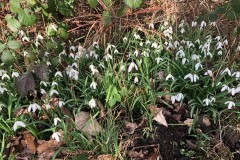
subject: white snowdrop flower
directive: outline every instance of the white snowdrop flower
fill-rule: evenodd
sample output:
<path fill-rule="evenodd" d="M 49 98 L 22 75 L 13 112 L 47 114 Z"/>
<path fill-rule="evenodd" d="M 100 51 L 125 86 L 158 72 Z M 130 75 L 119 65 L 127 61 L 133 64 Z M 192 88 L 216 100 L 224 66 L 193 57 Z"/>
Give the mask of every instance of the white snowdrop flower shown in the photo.
<path fill-rule="evenodd" d="M 52 138 L 56 140 L 58 142 L 60 142 L 61 133 L 60 132 L 56 132 L 52 134 Z"/>
<path fill-rule="evenodd" d="M 2 94 L 6 91 L 8 91 L 4 86 L 0 85 L 0 93 Z"/>
<path fill-rule="evenodd" d="M 233 97 L 236 93 L 235 88 L 229 88 L 229 94 L 230 92 Z"/>
<path fill-rule="evenodd" d="M 16 131 L 18 127 L 22 127 L 25 128 L 26 126 L 26 124 L 24 122 L 20 121 L 16 121 L 13 126 L 13 130 Z"/>
<path fill-rule="evenodd" d="M 235 76 L 236 80 L 239 80 L 240 78 L 240 72 L 238 71 L 236 72 L 235 72 L 231 75 L 234 76 Z"/>
<path fill-rule="evenodd" d="M 23 51 L 24 58 L 25 57 L 29 57 L 30 55 L 27 51 Z"/>
<path fill-rule="evenodd" d="M 217 36 L 214 38 L 216 41 L 220 41 L 221 37 L 219 36 Z"/>
<path fill-rule="evenodd" d="M 66 73 L 69 77 L 70 78 L 77 81 L 78 79 L 79 72 L 72 67 L 73 66 L 68 66 L 66 69 Z"/>
<path fill-rule="evenodd" d="M 125 42 L 128 40 L 127 37 L 124 37 L 123 40 Z"/>
<path fill-rule="evenodd" d="M 210 103 L 211 105 L 211 100 L 208 98 L 207 98 L 203 100 L 203 102 L 205 106 L 209 106 Z"/>
<path fill-rule="evenodd" d="M 2 76 L 2 80 L 6 79 L 10 80 L 10 78 L 8 74 L 6 73 L 5 72 Z"/>
<path fill-rule="evenodd" d="M 89 54 L 91 58 L 92 57 L 96 54 L 96 51 L 91 50 Z"/>
<path fill-rule="evenodd" d="M 152 43 L 148 40 L 145 42 L 146 44 L 147 45 Z"/>
<path fill-rule="evenodd" d="M 89 67 L 92 73 L 92 75 L 96 75 L 94 74 L 99 73 L 97 69 L 96 69 L 94 65 L 91 64 Z"/>
<path fill-rule="evenodd" d="M 184 26 L 185 21 L 183 20 L 182 20 L 179 25 L 178 28 L 183 28 Z"/>
<path fill-rule="evenodd" d="M 199 68 L 203 68 L 202 64 L 199 62 L 195 64 L 195 70 L 198 70 Z"/>
<path fill-rule="evenodd" d="M 90 89 L 91 88 L 95 90 L 97 86 L 97 83 L 93 81 L 90 85 Z"/>
<path fill-rule="evenodd" d="M 191 82 L 196 82 L 199 78 L 196 74 L 192 74 L 191 73 L 187 74 L 184 78 L 185 79 L 190 79 Z"/>
<path fill-rule="evenodd" d="M 5 70 L 0 70 L 0 76 L 4 76 L 2 75 L 6 73 L 6 71 Z"/>
<path fill-rule="evenodd" d="M 70 51 L 75 52 L 76 51 L 76 47 L 74 46 L 70 46 Z"/>
<path fill-rule="evenodd" d="M 216 53 L 220 56 L 222 55 L 222 51 L 221 50 Z"/>
<path fill-rule="evenodd" d="M 62 72 L 61 71 L 57 71 L 54 76 L 57 77 L 63 77 Z"/>
<path fill-rule="evenodd" d="M 183 28 L 181 28 L 180 31 L 181 34 L 185 33 L 185 29 Z"/>
<path fill-rule="evenodd" d="M 219 41 L 216 45 L 216 49 L 218 50 L 222 49 L 223 45 L 223 43 Z"/>
<path fill-rule="evenodd" d="M 176 54 L 176 59 L 177 57 L 181 58 L 185 57 L 185 54 L 183 50 L 179 50 Z"/>
<path fill-rule="evenodd" d="M 149 52 L 147 51 L 143 51 L 142 54 L 144 57 L 149 57 Z"/>
<path fill-rule="evenodd" d="M 61 58 L 63 56 L 67 56 L 66 51 L 64 48 L 63 50 L 60 54 L 59 52 L 59 58 Z"/>
<path fill-rule="evenodd" d="M 227 46 L 228 44 L 228 40 L 226 38 L 223 42 L 223 45 Z"/>
<path fill-rule="evenodd" d="M 159 57 L 158 57 L 155 59 L 158 65 L 162 60 L 163 62 L 163 59 Z"/>
<path fill-rule="evenodd" d="M 168 37 L 168 38 L 172 39 L 173 30 L 171 26 L 169 28 L 163 31 L 164 36 Z"/>
<path fill-rule="evenodd" d="M 173 41 L 175 42 L 173 44 L 175 48 L 176 48 L 181 44 L 177 41 Z"/>
<path fill-rule="evenodd" d="M 213 74 L 212 71 L 212 70 L 208 70 L 203 74 L 205 75 L 209 75 L 211 78 Z"/>
<path fill-rule="evenodd" d="M 95 99 L 92 98 L 89 102 L 90 103 L 88 103 L 91 108 L 95 108 L 97 104 L 96 103 Z"/>
<path fill-rule="evenodd" d="M 166 21 L 165 20 L 163 25 L 165 26 L 168 26 L 169 23 Z"/>
<path fill-rule="evenodd" d="M 46 65 L 47 63 L 47 66 L 51 66 L 51 62 L 47 61 Z"/>
<path fill-rule="evenodd" d="M 99 55 L 95 53 L 93 56 L 96 60 L 98 59 Z"/>
<path fill-rule="evenodd" d="M 135 39 L 141 39 L 140 35 L 139 35 L 135 33 L 133 34 L 135 35 L 133 35 Z"/>
<path fill-rule="evenodd" d="M 13 72 L 12 75 L 12 79 L 14 77 L 18 77 L 19 75 L 19 73 L 17 72 Z"/>
<path fill-rule="evenodd" d="M 54 118 L 54 125 L 57 126 L 58 122 L 61 122 L 61 119 L 57 117 L 58 118 Z"/>
<path fill-rule="evenodd" d="M 46 57 L 48 57 L 50 53 L 49 52 L 45 52 L 44 55 Z"/>
<path fill-rule="evenodd" d="M 46 88 L 48 84 L 46 83 L 48 82 L 43 81 L 40 81 L 40 85 L 44 85 Z"/>
<path fill-rule="evenodd" d="M 200 44 L 200 40 L 198 38 L 195 42 L 196 44 Z"/>
<path fill-rule="evenodd" d="M 152 43 L 151 47 L 152 47 L 156 49 L 158 49 L 159 46 L 158 45 L 155 41 L 154 43 Z"/>
<path fill-rule="evenodd" d="M 230 76 L 231 76 L 231 70 L 230 72 L 229 68 L 224 68 L 226 69 L 222 71 L 221 74 L 222 75 L 226 73 Z"/>
<path fill-rule="evenodd" d="M 197 22 L 196 21 L 192 21 L 191 26 L 193 27 L 197 26 Z"/>
<path fill-rule="evenodd" d="M 205 26 L 206 28 L 206 22 L 204 21 L 202 21 L 200 25 L 200 30 L 202 30 Z"/>
<path fill-rule="evenodd" d="M 106 54 L 103 58 L 106 60 L 104 61 L 108 61 L 110 58 L 112 61 L 112 56 L 110 54 Z"/>
<path fill-rule="evenodd" d="M 224 92 L 225 90 L 229 90 L 229 87 L 225 84 L 223 84 L 221 90 L 221 92 Z"/>
<path fill-rule="evenodd" d="M 36 38 L 36 40 L 43 40 L 43 38 L 39 32 Z"/>
<path fill-rule="evenodd" d="M 184 95 L 182 93 L 178 93 L 176 96 L 176 100 L 179 102 L 184 99 Z"/>
<path fill-rule="evenodd" d="M 75 56 L 73 53 L 72 54 L 71 52 L 68 56 L 69 58 L 73 58 L 74 60 Z"/>
<path fill-rule="evenodd" d="M 18 33 L 20 38 L 24 36 L 25 34 L 23 30 L 19 30 L 19 32 Z"/>
<path fill-rule="evenodd" d="M 46 95 L 46 91 L 44 89 L 40 89 L 40 93 L 44 95 L 45 93 Z"/>
<path fill-rule="evenodd" d="M 58 86 L 58 83 L 53 81 L 52 84 L 52 86 Z"/>
<path fill-rule="evenodd" d="M 170 41 L 167 46 L 167 49 L 174 49 L 174 47 L 172 43 Z"/>
<path fill-rule="evenodd" d="M 103 63 L 99 63 L 99 67 L 104 68 L 105 68 L 104 64 Z"/>
<path fill-rule="evenodd" d="M 211 26 L 215 27 L 216 26 L 216 22 L 211 22 L 210 25 Z"/>
<path fill-rule="evenodd" d="M 131 72 L 134 67 L 136 71 L 137 69 L 138 71 L 138 66 L 133 62 L 131 62 L 128 68 L 128 72 Z"/>
<path fill-rule="evenodd" d="M 216 99 L 215 98 L 211 96 L 210 98 L 212 99 L 210 99 L 211 103 L 216 101 Z"/>
<path fill-rule="evenodd" d="M 76 68 L 77 70 L 78 66 L 78 65 L 75 61 L 71 66 Z"/>
<path fill-rule="evenodd" d="M 188 49 L 192 47 L 195 47 L 193 43 L 189 41 L 187 41 L 187 47 Z"/>
<path fill-rule="evenodd" d="M 136 76 L 135 75 L 134 82 L 134 83 L 138 83 L 139 81 L 138 77 Z"/>
<path fill-rule="evenodd" d="M 53 96 L 54 94 L 58 95 L 59 93 L 57 90 L 53 89 L 50 91 L 50 96 Z"/>
<path fill-rule="evenodd" d="M 93 42 L 92 46 L 97 47 L 95 48 L 99 48 L 99 46 L 98 42 L 94 41 L 96 42 Z"/>
<path fill-rule="evenodd" d="M 136 49 L 133 54 L 137 57 L 138 57 L 139 53 L 138 49 L 137 51 Z"/>
<path fill-rule="evenodd" d="M 47 109 L 48 111 L 51 107 L 50 104 L 45 104 L 46 111 Z"/>
<path fill-rule="evenodd" d="M 150 23 L 149 26 L 150 29 L 154 29 L 154 24 L 152 23 Z"/>
<path fill-rule="evenodd" d="M 40 104 L 39 106 L 37 103 L 32 103 L 34 104 L 30 104 L 28 108 L 28 112 L 32 112 L 30 111 L 35 112 L 36 112 L 37 108 L 39 110 L 41 110 Z"/>
<path fill-rule="evenodd" d="M 182 64 L 185 65 L 187 61 L 188 63 L 189 61 L 187 58 L 183 58 L 182 60 Z"/>
<path fill-rule="evenodd" d="M 58 105 L 60 108 L 64 105 L 65 105 L 65 102 L 61 101 L 60 102 L 59 100 Z"/>
<path fill-rule="evenodd" d="M 166 78 L 166 81 L 170 79 L 174 80 L 174 77 L 170 74 L 168 74 Z"/>
<path fill-rule="evenodd" d="M 57 32 L 57 30 L 58 26 L 56 24 L 52 23 L 49 25 L 50 30 L 51 29 L 52 29 Z"/>
<path fill-rule="evenodd" d="M 205 57 L 208 56 L 211 58 L 213 57 L 213 56 L 211 52 L 207 52 L 207 55 L 206 53 Z"/>
<path fill-rule="evenodd" d="M 224 103 L 228 105 L 228 109 L 232 109 L 232 107 L 235 107 L 235 103 L 232 101 L 228 101 Z"/>
<path fill-rule="evenodd" d="M 22 41 L 26 41 L 29 42 L 29 38 L 25 35 L 22 39 Z"/>
<path fill-rule="evenodd" d="M 143 42 L 141 42 L 138 44 L 142 47 L 143 46 Z"/>

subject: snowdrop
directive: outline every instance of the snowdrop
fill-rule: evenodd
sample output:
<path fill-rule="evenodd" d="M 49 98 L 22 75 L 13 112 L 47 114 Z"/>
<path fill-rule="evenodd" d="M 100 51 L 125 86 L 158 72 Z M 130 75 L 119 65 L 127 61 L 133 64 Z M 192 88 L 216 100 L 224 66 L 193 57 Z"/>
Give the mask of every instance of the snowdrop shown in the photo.
<path fill-rule="evenodd" d="M 211 100 L 208 98 L 207 98 L 203 100 L 203 102 L 205 106 L 209 106 L 210 103 L 211 105 Z"/>
<path fill-rule="evenodd" d="M 66 73 L 69 77 L 70 78 L 74 80 L 78 80 L 78 78 L 79 72 L 72 67 L 73 66 L 68 66 L 66 69 Z"/>
<path fill-rule="evenodd" d="M 178 41 L 174 41 L 174 42 L 173 44 L 175 48 L 179 47 L 180 43 Z"/>
<path fill-rule="evenodd" d="M 9 91 L 2 85 L 0 85 L 0 92 L 2 95 L 5 91 Z"/>
<path fill-rule="evenodd" d="M 200 40 L 198 38 L 195 42 L 196 44 L 200 44 Z"/>
<path fill-rule="evenodd" d="M 216 53 L 220 56 L 221 54 L 222 56 L 222 51 L 221 50 Z"/>
<path fill-rule="evenodd" d="M 52 84 L 52 86 L 58 86 L 58 83 L 53 81 Z"/>
<path fill-rule="evenodd" d="M 222 42 L 218 42 L 216 45 L 216 49 L 218 50 L 222 49 L 223 45 L 223 43 Z"/>
<path fill-rule="evenodd" d="M 48 84 L 46 83 L 48 82 L 43 81 L 40 81 L 40 85 L 44 85 L 46 88 Z"/>
<path fill-rule="evenodd" d="M 206 22 L 204 21 L 202 21 L 200 25 L 200 30 L 202 30 L 205 26 L 206 28 Z"/>
<path fill-rule="evenodd" d="M 219 36 L 217 36 L 214 38 L 216 41 L 220 41 L 221 37 Z"/>
<path fill-rule="evenodd" d="M 45 104 L 46 111 L 47 109 L 48 111 L 51 107 L 50 104 Z"/>
<path fill-rule="evenodd" d="M 54 125 L 57 126 L 58 122 L 61 122 L 61 119 L 59 118 L 54 118 Z"/>
<path fill-rule="evenodd" d="M 185 57 L 185 54 L 183 50 L 179 50 L 176 54 L 176 59 L 177 57 L 181 58 Z"/>
<path fill-rule="evenodd" d="M 92 73 L 92 75 L 96 75 L 94 74 L 99 73 L 97 69 L 96 69 L 94 65 L 91 64 L 89 67 Z"/>
<path fill-rule="evenodd" d="M 60 102 L 59 100 L 58 105 L 60 108 L 64 105 L 65 105 L 65 102 L 61 101 Z"/>
<path fill-rule="evenodd" d="M 171 26 L 169 28 L 163 31 L 164 36 L 168 37 L 168 38 L 172 39 L 173 29 Z"/>
<path fill-rule="evenodd" d="M 0 76 L 4 76 L 2 75 L 6 73 L 6 71 L 5 70 L 0 70 Z"/>
<path fill-rule="evenodd" d="M 70 46 L 70 51 L 76 52 L 74 51 L 76 51 L 76 47 L 74 46 Z"/>
<path fill-rule="evenodd" d="M 196 74 L 192 74 L 191 73 L 187 74 L 184 78 L 185 79 L 190 79 L 191 82 L 196 82 L 199 78 Z"/>
<path fill-rule="evenodd" d="M 28 108 L 28 112 L 32 112 L 30 111 L 35 112 L 36 112 L 37 108 L 39 110 L 41 110 L 40 104 L 39 106 L 37 103 L 32 103 L 34 104 L 30 104 Z"/>
<path fill-rule="evenodd" d="M 53 96 L 54 94 L 58 95 L 59 93 L 57 90 L 53 89 L 50 91 L 50 96 Z"/>
<path fill-rule="evenodd" d="M 95 108 L 97 104 L 96 105 L 96 100 L 92 98 L 89 102 L 90 103 L 88 103 L 91 108 Z"/>
<path fill-rule="evenodd" d="M 185 29 L 183 28 L 181 28 L 180 31 L 181 34 L 185 33 Z"/>
<path fill-rule="evenodd" d="M 149 26 L 150 29 L 154 29 L 154 24 L 152 23 L 150 23 Z"/>
<path fill-rule="evenodd" d="M 90 85 L 90 89 L 91 88 L 95 90 L 97 86 L 97 83 L 93 81 Z"/>
<path fill-rule="evenodd" d="M 62 72 L 61 71 L 57 71 L 54 76 L 57 77 L 63 77 Z"/>
<path fill-rule="evenodd" d="M 183 58 L 182 60 L 182 64 L 185 65 L 186 62 L 190 62 L 189 61 L 187 58 Z"/>
<path fill-rule="evenodd" d="M 26 41 L 29 42 L 29 38 L 25 35 L 22 39 L 22 41 Z"/>
<path fill-rule="evenodd" d="M 4 73 L 2 77 L 2 80 L 6 79 L 10 80 L 10 78 L 7 73 Z"/>
<path fill-rule="evenodd" d="M 223 42 L 223 45 L 227 46 L 228 44 L 228 40 L 226 38 Z"/>
<path fill-rule="evenodd" d="M 162 60 L 163 62 L 163 59 L 159 57 L 158 57 L 155 59 L 158 65 Z"/>
<path fill-rule="evenodd" d="M 135 33 L 134 33 L 133 37 L 136 39 L 141 39 L 140 35 L 139 35 Z"/>
<path fill-rule="evenodd" d="M 45 93 L 46 95 L 46 91 L 44 89 L 40 89 L 40 93 L 44 95 Z"/>
<path fill-rule="evenodd" d="M 155 42 L 153 43 L 152 43 L 151 47 L 155 48 L 156 49 L 160 48 L 159 47 L 157 43 Z"/>
<path fill-rule="evenodd" d="M 235 103 L 232 101 L 228 101 L 224 103 L 228 105 L 228 109 L 232 109 L 232 107 L 235 107 Z"/>
<path fill-rule="evenodd" d="M 222 71 L 221 74 L 222 76 L 225 72 L 226 73 L 230 76 L 231 76 L 231 70 L 230 72 L 229 68 L 224 68 L 226 69 Z"/>
<path fill-rule="evenodd" d="M 149 52 L 147 51 L 143 51 L 142 54 L 144 57 L 149 57 Z"/>
<path fill-rule="evenodd" d="M 191 57 L 192 60 L 198 60 L 202 57 L 199 55 L 193 54 Z"/>
<path fill-rule="evenodd" d="M 128 72 L 131 72 L 134 67 L 137 71 L 138 69 L 137 65 L 133 62 L 131 62 L 128 68 Z"/>
<path fill-rule="evenodd" d="M 194 27 L 198 24 L 197 23 L 196 21 L 192 21 L 191 26 Z"/>
<path fill-rule="evenodd" d="M 198 70 L 199 68 L 203 68 L 202 64 L 199 62 L 195 64 L 195 70 Z"/>
<path fill-rule="evenodd" d="M 231 75 L 234 76 L 235 76 L 236 80 L 239 80 L 240 78 L 240 72 L 238 71 L 236 72 L 235 72 Z"/>
<path fill-rule="evenodd" d="M 170 79 L 174 80 L 174 77 L 170 74 L 168 74 L 166 78 L 166 81 Z"/>
<path fill-rule="evenodd" d="M 128 38 L 127 40 L 127 37 L 124 37 L 123 40 L 125 42 L 127 42 Z"/>
<path fill-rule="evenodd" d="M 17 121 L 14 123 L 13 130 L 16 131 L 19 126 L 25 128 L 26 126 L 27 125 L 23 122 L 21 121 Z"/>
<path fill-rule="evenodd" d="M 171 101 L 173 105 L 175 102 L 176 101 L 180 102 L 180 101 L 184 99 L 184 95 L 181 93 L 176 94 L 178 95 L 172 96 L 171 97 Z"/>
<path fill-rule="evenodd" d="M 225 84 L 223 84 L 221 90 L 221 92 L 225 92 L 223 91 L 228 90 L 231 89 Z"/>
<path fill-rule="evenodd" d="M 112 61 L 112 56 L 110 54 L 106 54 L 103 58 L 106 60 L 104 61 L 108 61 L 110 58 Z"/>
<path fill-rule="evenodd" d="M 205 75 L 209 75 L 211 78 L 213 74 L 211 70 L 207 70 L 204 74 Z"/>
<path fill-rule="evenodd" d="M 60 132 L 56 132 L 52 134 L 52 138 L 56 140 L 58 142 L 60 142 L 61 133 Z"/>
<path fill-rule="evenodd" d="M 134 79 L 134 83 L 138 83 L 139 81 L 138 77 L 136 76 Z"/>
<path fill-rule="evenodd" d="M 136 50 L 135 49 L 134 54 L 137 58 L 139 54 L 139 52 L 140 51 Z"/>

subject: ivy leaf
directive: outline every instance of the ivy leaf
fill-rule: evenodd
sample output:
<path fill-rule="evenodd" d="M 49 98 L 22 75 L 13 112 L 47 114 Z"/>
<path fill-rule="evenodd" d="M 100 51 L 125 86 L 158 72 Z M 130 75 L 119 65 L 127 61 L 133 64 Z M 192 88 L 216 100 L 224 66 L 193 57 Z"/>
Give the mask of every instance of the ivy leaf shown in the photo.
<path fill-rule="evenodd" d="M 20 0 L 10 0 L 9 3 L 11 12 L 16 13 L 18 13 L 21 8 L 19 1 Z"/>
<path fill-rule="evenodd" d="M 5 49 L 6 45 L 0 42 L 0 53 Z"/>
<path fill-rule="evenodd" d="M 240 0 L 231 0 L 231 6 L 234 12 L 236 13 L 240 13 Z"/>
<path fill-rule="evenodd" d="M 107 11 L 103 11 L 102 17 L 101 18 L 104 24 L 105 25 L 109 24 L 112 20 L 112 15 L 108 12 Z"/>
<path fill-rule="evenodd" d="M 62 15 L 67 16 L 72 16 L 72 8 L 71 10 L 70 6 L 67 5 L 63 2 L 59 1 L 58 3 L 60 3 L 58 5 L 59 11 Z"/>
<path fill-rule="evenodd" d="M 50 72 L 48 66 L 46 65 L 36 65 L 35 70 L 35 75 L 42 81 L 49 81 L 49 76 Z"/>
<path fill-rule="evenodd" d="M 31 72 L 27 72 L 16 78 L 16 80 L 15 84 L 17 93 L 21 95 L 20 96 L 24 97 L 25 96 L 29 93 L 27 92 L 34 90 L 35 86 L 34 78 Z"/>
<path fill-rule="evenodd" d="M 140 7 L 140 6 L 142 2 L 142 0 L 125 0 L 125 4 L 129 7 L 133 9 L 135 9 L 139 7 Z"/>
<path fill-rule="evenodd" d="M 21 24 L 27 26 L 31 26 L 35 23 L 36 17 L 36 15 L 30 13 L 32 12 L 28 9 L 22 9 L 19 13 L 18 18 Z"/>
<path fill-rule="evenodd" d="M 93 8 L 96 8 L 97 4 L 98 1 L 96 0 L 88 0 L 88 4 Z"/>
<path fill-rule="evenodd" d="M 21 45 L 18 41 L 14 40 L 9 40 L 7 43 L 7 47 L 14 50 L 18 49 L 22 46 Z"/>
<path fill-rule="evenodd" d="M 21 25 L 18 20 L 14 19 L 11 18 L 7 20 L 6 17 L 5 18 L 7 21 L 7 27 L 13 32 L 17 32 Z M 8 16 L 7 18 L 9 18 Z"/>

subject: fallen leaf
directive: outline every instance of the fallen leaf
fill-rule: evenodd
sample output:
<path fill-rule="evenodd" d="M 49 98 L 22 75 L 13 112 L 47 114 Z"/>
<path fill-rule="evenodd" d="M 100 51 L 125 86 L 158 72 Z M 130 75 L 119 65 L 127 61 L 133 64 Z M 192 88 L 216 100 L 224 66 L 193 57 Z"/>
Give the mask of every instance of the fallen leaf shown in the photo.
<path fill-rule="evenodd" d="M 139 158 L 143 159 L 144 157 L 144 155 L 141 149 L 139 152 L 135 151 L 132 150 L 131 152 L 130 150 L 128 154 L 132 159 Z"/>
<path fill-rule="evenodd" d="M 163 114 L 163 110 L 161 107 L 161 109 L 158 113 L 154 118 L 153 120 L 157 121 L 158 123 L 163 125 L 167 127 L 168 127 L 168 125 L 165 118 Z"/>
<path fill-rule="evenodd" d="M 187 125 L 187 126 L 191 128 L 193 124 L 193 121 L 195 120 L 188 118 L 183 122 L 183 123 Z"/>
<path fill-rule="evenodd" d="M 87 112 L 82 111 L 80 112 L 79 113 L 75 115 L 75 121 L 77 130 L 80 130 L 81 131 L 88 136 L 93 136 L 100 133 L 101 129 L 101 127 L 97 121 L 96 119 L 92 119 L 89 113 Z"/>
<path fill-rule="evenodd" d="M 33 154 L 37 153 L 36 152 L 36 147 L 34 139 L 35 141 L 35 137 L 28 131 L 24 131 L 23 134 L 24 140 L 21 141 L 21 142 L 25 147 L 26 145 L 26 149 L 27 149 Z"/>
<path fill-rule="evenodd" d="M 207 126 L 207 127 L 211 125 L 211 123 L 208 117 L 204 115 L 202 115 L 198 117 L 198 121 L 197 122 L 201 124 L 199 125 L 202 125 Z"/>
<path fill-rule="evenodd" d="M 113 157 L 109 154 L 105 154 L 107 155 L 99 155 L 97 158 L 97 160 L 113 160 Z"/>
<path fill-rule="evenodd" d="M 152 115 L 155 116 L 163 109 L 156 107 L 158 106 L 152 105 L 148 105 L 147 107 Z"/>
<path fill-rule="evenodd" d="M 158 151 L 155 147 L 154 149 L 153 153 L 154 152 L 147 160 L 157 160 L 158 156 Z"/>
<path fill-rule="evenodd" d="M 133 134 L 136 128 L 138 128 L 138 127 L 137 123 L 134 123 L 126 121 L 124 124 L 124 128 L 126 133 L 129 134 Z"/>

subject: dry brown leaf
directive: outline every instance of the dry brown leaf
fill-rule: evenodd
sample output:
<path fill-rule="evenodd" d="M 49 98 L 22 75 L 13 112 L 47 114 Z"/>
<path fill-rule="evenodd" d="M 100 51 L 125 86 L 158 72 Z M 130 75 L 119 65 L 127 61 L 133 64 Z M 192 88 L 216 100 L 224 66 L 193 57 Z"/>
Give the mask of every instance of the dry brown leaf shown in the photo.
<path fill-rule="evenodd" d="M 188 127 L 192 127 L 194 119 L 187 118 L 183 123 L 187 125 Z"/>
<path fill-rule="evenodd" d="M 101 127 L 97 121 L 95 120 L 97 119 L 92 119 L 89 113 L 87 112 L 82 111 L 80 112 L 79 113 L 75 115 L 75 118 L 76 128 L 84 133 L 88 136 L 93 136 L 100 133 L 101 129 Z"/>
<path fill-rule="evenodd" d="M 144 157 L 143 151 L 141 149 L 139 152 L 132 150 L 131 152 L 130 150 L 128 154 L 132 159 L 139 158 L 143 159 Z"/>
<path fill-rule="evenodd" d="M 57 149 L 62 145 L 61 141 L 59 144 L 56 140 L 53 139 L 48 140 L 50 141 L 41 141 L 40 144 L 38 140 L 38 142 L 39 144 L 37 148 L 37 152 L 40 156 L 43 152 L 48 152 L 49 150 L 53 148 L 57 148 Z"/>
<path fill-rule="evenodd" d="M 204 115 L 200 116 L 199 115 L 198 122 L 202 125 L 207 126 L 207 127 L 211 125 L 211 123 L 208 117 Z"/>
<path fill-rule="evenodd" d="M 163 125 L 167 127 L 168 127 L 168 125 L 166 121 L 165 116 L 163 114 L 163 110 L 161 107 L 161 109 L 158 113 L 154 118 L 153 120 L 157 121 L 158 123 Z"/>
<path fill-rule="evenodd" d="M 33 154 L 37 153 L 36 152 L 36 148 L 35 141 L 34 143 L 35 137 L 28 131 L 24 131 L 26 132 L 23 132 L 24 141 L 23 139 L 21 142 L 26 148 L 27 149 Z"/>
<path fill-rule="evenodd" d="M 124 128 L 126 133 L 129 134 L 133 134 L 136 128 L 138 128 L 138 127 L 137 123 L 134 123 L 126 121 L 124 124 Z"/>
<path fill-rule="evenodd" d="M 158 156 L 158 151 L 155 147 L 154 149 L 154 153 L 146 160 L 157 160 Z"/>
<path fill-rule="evenodd" d="M 97 158 L 97 160 L 113 160 L 113 157 L 109 154 L 105 154 L 107 155 L 99 155 Z"/>
<path fill-rule="evenodd" d="M 156 116 L 162 109 L 161 108 L 157 108 L 157 106 L 153 105 L 148 105 L 147 107 L 153 116 Z"/>

